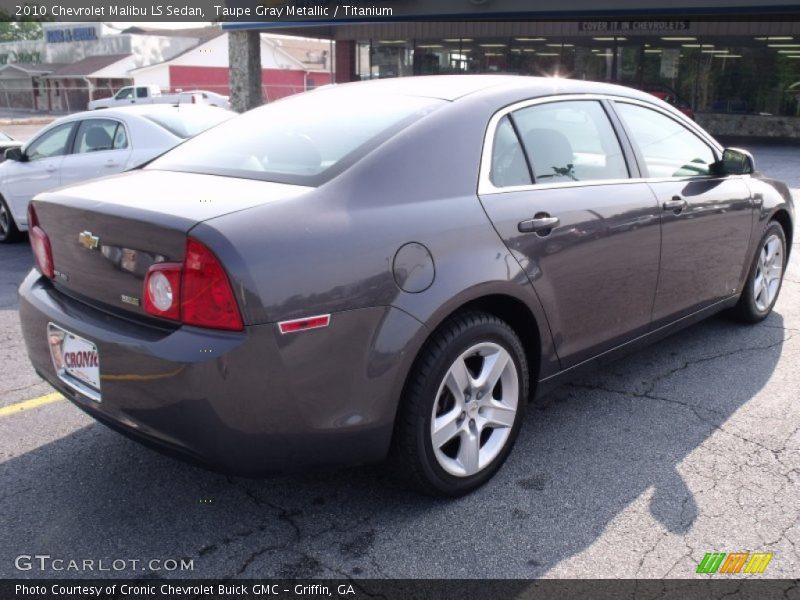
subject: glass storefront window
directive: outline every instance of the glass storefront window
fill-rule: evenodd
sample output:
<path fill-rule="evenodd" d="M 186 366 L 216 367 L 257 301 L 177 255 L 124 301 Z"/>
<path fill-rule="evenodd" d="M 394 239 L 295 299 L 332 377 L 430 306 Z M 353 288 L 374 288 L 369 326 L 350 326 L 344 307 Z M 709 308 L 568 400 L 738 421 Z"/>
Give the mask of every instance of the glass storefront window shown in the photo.
<path fill-rule="evenodd" d="M 700 38 L 696 36 L 622 35 L 530 36 L 476 38 L 456 37 L 413 39 L 378 39 L 359 41 L 356 46 L 356 74 L 361 79 L 367 79 L 413 75 L 464 73 L 511 73 L 525 75 L 570 77 L 579 79 L 611 82 L 643 89 L 672 104 L 690 116 L 696 111 L 800 115 L 800 36 L 786 36 L 776 43 L 768 37 Z"/>

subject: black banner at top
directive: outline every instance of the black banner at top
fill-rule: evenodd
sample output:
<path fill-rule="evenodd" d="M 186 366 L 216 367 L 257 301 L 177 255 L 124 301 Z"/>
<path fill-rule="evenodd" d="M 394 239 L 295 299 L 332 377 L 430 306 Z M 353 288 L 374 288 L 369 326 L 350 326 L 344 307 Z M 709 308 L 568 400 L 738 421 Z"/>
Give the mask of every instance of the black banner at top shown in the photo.
<path fill-rule="evenodd" d="M 625 31 L 626 23 L 630 30 L 651 31 L 664 26 L 663 31 L 677 31 L 686 21 L 653 19 L 671 15 L 684 17 L 800 14 L 800 0 L 671 0 L 608 0 L 602 3 L 591 0 L 438 0 L 266 0 L 103 0 L 0 0 L 0 18 L 8 20 L 57 21 L 69 22 L 92 21 L 150 21 L 161 22 L 178 21 L 256 23 L 283 23 L 312 22 L 323 23 L 402 20 L 422 20 L 513 19 L 521 18 L 546 20 L 615 17 L 621 21 L 604 21 L 608 31 Z"/>

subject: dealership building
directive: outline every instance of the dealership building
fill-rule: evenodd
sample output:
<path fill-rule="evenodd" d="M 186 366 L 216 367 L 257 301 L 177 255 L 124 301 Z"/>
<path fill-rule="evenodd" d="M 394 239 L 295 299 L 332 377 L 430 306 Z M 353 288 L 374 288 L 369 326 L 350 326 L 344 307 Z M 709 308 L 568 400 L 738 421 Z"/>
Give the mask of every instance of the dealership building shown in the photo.
<path fill-rule="evenodd" d="M 518 3 L 500 0 L 476 3 L 469 9 L 485 13 L 483 20 L 463 20 L 463 2 L 447 1 L 436 5 L 438 17 L 405 21 L 326 23 L 227 23 L 222 26 L 243 38 L 258 30 L 335 40 L 334 80 L 338 82 L 415 75 L 462 73 L 504 73 L 565 77 L 612 82 L 654 90 L 700 112 L 734 114 L 800 115 L 800 4 L 791 0 L 774 0 L 769 4 L 732 0 L 723 3 L 710 0 L 662 2 L 627 2 L 625 10 L 597 11 L 591 2 L 574 2 L 586 6 L 565 13 L 557 2 L 547 0 L 527 5 L 538 12 L 519 12 Z M 447 20 L 448 7 L 461 14 L 459 20 Z"/>

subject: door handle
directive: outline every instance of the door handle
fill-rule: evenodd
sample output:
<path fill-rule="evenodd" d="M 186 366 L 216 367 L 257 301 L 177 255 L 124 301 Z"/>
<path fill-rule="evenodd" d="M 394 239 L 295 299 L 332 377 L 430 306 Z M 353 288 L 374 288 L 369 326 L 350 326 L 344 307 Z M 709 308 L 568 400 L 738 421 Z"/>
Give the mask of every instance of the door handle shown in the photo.
<path fill-rule="evenodd" d="M 679 196 L 675 196 L 670 200 L 664 202 L 662 206 L 664 211 L 673 211 L 677 214 L 681 212 L 688 205 L 687 201 Z"/>
<path fill-rule="evenodd" d="M 105 166 L 110 168 L 111 167 L 117 166 L 118 163 L 116 161 L 112 160 L 108 160 L 107 162 L 106 160 Z"/>
<path fill-rule="evenodd" d="M 524 220 L 518 223 L 518 231 L 522 233 L 530 233 L 534 232 L 541 236 L 549 235 L 550 232 L 553 228 L 558 226 L 560 222 L 559 218 L 553 217 L 546 213 L 539 213 L 532 219 Z"/>
<path fill-rule="evenodd" d="M 51 165 L 49 165 L 46 167 L 46 171 L 50 173 L 52 173 L 56 171 L 57 170 L 55 166 Z"/>

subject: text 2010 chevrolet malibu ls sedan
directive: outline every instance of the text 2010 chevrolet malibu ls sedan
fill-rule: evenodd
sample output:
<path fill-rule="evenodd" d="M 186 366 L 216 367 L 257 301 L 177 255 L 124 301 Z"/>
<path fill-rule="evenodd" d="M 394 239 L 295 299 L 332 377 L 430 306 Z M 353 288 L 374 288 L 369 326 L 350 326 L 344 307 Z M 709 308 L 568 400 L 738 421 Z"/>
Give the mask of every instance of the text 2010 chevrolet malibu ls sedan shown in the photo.
<path fill-rule="evenodd" d="M 444 76 L 357 83 L 317 90 L 257 109 L 198 136 L 137 171 L 37 196 L 30 211 L 31 241 L 38 267 L 22 283 L 20 310 L 27 350 L 37 371 L 89 415 L 135 438 L 228 471 L 254 473 L 309 464 L 363 463 L 391 457 L 397 471 L 428 493 L 457 496 L 483 484 L 501 467 L 518 433 L 526 401 L 595 359 L 628 350 L 726 308 L 750 323 L 766 318 L 777 299 L 793 233 L 793 205 L 787 186 L 757 175 L 748 153 L 723 148 L 687 117 L 647 93 L 606 84 L 507 76 Z"/>

